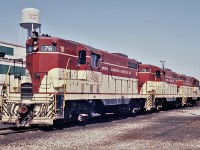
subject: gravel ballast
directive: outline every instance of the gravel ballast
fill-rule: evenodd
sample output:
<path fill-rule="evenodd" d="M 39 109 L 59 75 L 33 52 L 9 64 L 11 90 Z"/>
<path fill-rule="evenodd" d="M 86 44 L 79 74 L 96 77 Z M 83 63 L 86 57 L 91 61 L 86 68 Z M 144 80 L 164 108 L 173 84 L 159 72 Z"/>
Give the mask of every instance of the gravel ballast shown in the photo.
<path fill-rule="evenodd" d="M 78 126 L 68 127 L 61 130 L 51 131 L 31 131 L 24 133 L 19 133 L 11 135 L 0 135 L 0 139 L 6 141 L 0 144 L 0 149 L 17 149 L 15 150 L 22 149 L 22 150 L 33 149 L 43 150 L 50 149 L 59 149 L 57 150 L 66 149 L 92 149 L 96 150 L 103 149 L 101 150 L 114 149 L 137 149 L 135 150 L 144 149 L 194 149 L 200 149 L 200 107 L 191 107 L 189 108 L 179 109 L 168 111 L 162 111 L 158 113 L 147 114 L 143 115 L 139 115 L 135 117 L 129 117 L 125 119 L 113 120 L 88 124 L 84 126 Z"/>

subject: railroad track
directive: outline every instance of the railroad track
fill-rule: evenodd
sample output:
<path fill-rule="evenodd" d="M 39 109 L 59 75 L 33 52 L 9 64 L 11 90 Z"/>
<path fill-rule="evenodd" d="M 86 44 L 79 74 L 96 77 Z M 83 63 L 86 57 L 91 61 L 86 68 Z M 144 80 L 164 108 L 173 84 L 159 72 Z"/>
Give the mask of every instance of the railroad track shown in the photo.
<path fill-rule="evenodd" d="M 30 131 L 35 131 L 39 129 L 38 127 L 23 128 L 13 127 L 10 127 L 6 128 L 0 128 L 0 135 L 7 135 L 11 134 L 22 133 Z"/>
<path fill-rule="evenodd" d="M 8 127 L 0 128 L 0 136 L 3 135 L 15 134 L 27 132 L 31 131 L 35 131 L 39 130 L 44 131 L 50 131 L 60 129 L 73 127 L 83 125 L 83 126 L 89 124 L 93 124 L 109 122 L 115 121 L 123 119 L 130 117 L 134 117 L 138 115 L 142 115 L 154 113 L 153 111 L 149 112 L 144 112 L 135 114 L 131 114 L 123 117 L 119 117 L 118 115 L 108 114 L 107 115 L 103 117 L 99 116 L 99 115 L 94 117 L 93 119 L 88 122 L 77 122 L 65 123 L 61 124 L 61 126 L 58 124 L 54 126 L 42 126 L 22 127 L 17 127 L 11 126 L 13 127 Z M 179 109 L 182 110 L 186 109 L 189 107 L 187 107 Z M 200 106 L 193 106 L 194 108 Z M 174 109 L 173 109 L 171 110 L 176 110 Z M 165 111 L 164 109 L 163 111 Z"/>

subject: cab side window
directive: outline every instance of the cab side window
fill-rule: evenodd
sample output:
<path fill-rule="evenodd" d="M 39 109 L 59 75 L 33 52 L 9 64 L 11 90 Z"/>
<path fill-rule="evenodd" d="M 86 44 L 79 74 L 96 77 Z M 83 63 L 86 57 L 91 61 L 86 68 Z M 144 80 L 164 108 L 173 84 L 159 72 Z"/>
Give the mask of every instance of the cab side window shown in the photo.
<path fill-rule="evenodd" d="M 92 62 L 91 66 L 97 68 L 98 67 L 98 63 L 100 56 L 96 54 L 92 53 L 91 56 Z"/>
<path fill-rule="evenodd" d="M 80 50 L 79 52 L 78 63 L 81 64 L 85 64 L 86 62 L 86 51 L 84 50 Z"/>
<path fill-rule="evenodd" d="M 130 62 L 128 62 L 128 66 L 129 68 L 138 69 L 138 65 L 134 63 Z"/>
<path fill-rule="evenodd" d="M 160 70 L 156 70 L 156 78 L 160 78 Z"/>

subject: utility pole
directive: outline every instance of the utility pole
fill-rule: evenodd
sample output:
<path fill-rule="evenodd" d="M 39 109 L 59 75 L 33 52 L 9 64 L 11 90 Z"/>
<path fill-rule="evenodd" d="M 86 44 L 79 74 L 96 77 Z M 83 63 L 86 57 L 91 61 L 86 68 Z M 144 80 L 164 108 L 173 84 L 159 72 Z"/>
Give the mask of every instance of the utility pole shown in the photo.
<path fill-rule="evenodd" d="M 165 61 L 163 60 L 159 61 L 162 63 L 162 69 L 166 68 L 164 66 Z"/>

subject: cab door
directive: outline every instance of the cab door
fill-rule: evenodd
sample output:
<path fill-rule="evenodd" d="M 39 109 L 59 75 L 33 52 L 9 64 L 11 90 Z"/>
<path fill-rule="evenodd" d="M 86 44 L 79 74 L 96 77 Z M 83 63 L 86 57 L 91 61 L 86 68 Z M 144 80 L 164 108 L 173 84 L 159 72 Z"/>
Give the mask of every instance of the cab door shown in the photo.
<path fill-rule="evenodd" d="M 90 79 L 91 83 L 90 84 L 90 93 L 100 93 L 100 83 L 102 82 L 102 78 L 101 65 L 102 61 L 101 57 L 101 53 L 100 53 L 97 51 L 91 51 L 91 61 L 90 66 L 91 70 Z"/>

